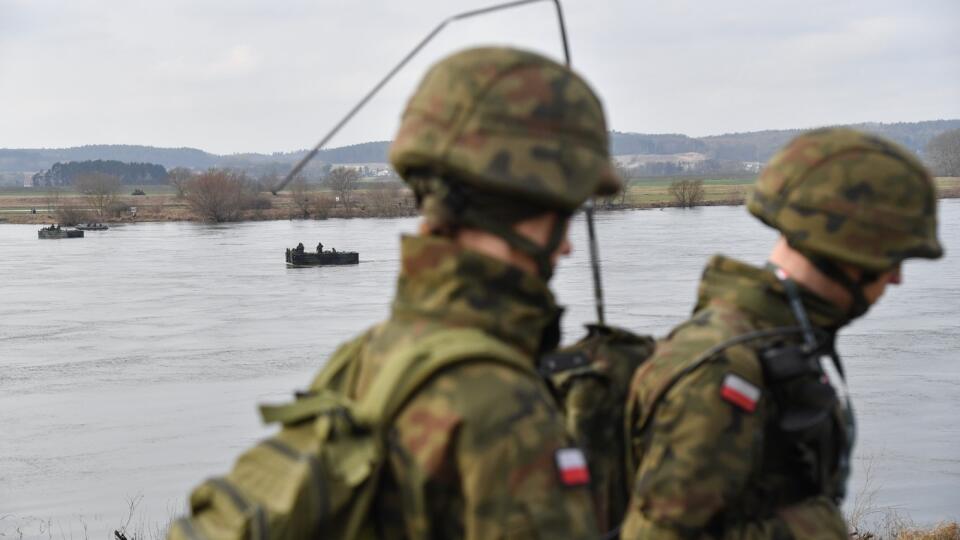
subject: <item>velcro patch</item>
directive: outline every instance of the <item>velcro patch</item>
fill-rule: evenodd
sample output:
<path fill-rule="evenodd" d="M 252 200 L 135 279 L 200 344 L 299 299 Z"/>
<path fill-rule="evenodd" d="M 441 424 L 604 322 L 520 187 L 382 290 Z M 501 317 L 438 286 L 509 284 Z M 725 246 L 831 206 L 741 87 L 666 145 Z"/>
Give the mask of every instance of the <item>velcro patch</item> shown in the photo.
<path fill-rule="evenodd" d="M 747 412 L 753 412 L 760 397 L 760 389 L 746 380 L 734 374 L 727 374 L 724 379 L 721 389 L 721 397 L 725 400 L 734 404 Z"/>
<path fill-rule="evenodd" d="M 562 484 L 568 486 L 580 486 L 589 484 L 590 480 L 589 472 L 585 456 L 579 448 L 564 448 L 555 451 L 555 459 L 560 478 Z"/>

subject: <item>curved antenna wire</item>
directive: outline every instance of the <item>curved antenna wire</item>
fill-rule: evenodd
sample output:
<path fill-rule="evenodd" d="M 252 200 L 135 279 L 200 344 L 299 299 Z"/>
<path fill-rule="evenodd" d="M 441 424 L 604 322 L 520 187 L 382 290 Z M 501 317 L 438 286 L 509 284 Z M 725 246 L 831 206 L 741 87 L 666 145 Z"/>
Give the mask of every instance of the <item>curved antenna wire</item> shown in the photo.
<path fill-rule="evenodd" d="M 367 93 L 293 168 L 287 175 L 282 182 L 270 191 L 275 195 L 287 186 L 336 134 L 348 122 L 418 53 L 438 34 L 450 23 L 494 12 L 543 1 L 551 1 L 555 4 L 559 23 L 566 66 L 570 66 L 570 54 L 562 11 L 559 0 L 515 0 L 513 1 L 456 14 L 445 19 L 438 25 L 424 38 Z"/>
<path fill-rule="evenodd" d="M 286 187 L 336 134 L 417 54 L 438 34 L 450 23 L 482 15 L 544 1 L 551 1 L 555 5 L 566 67 L 571 67 L 571 57 L 564 17 L 560 0 L 516 0 L 456 14 L 443 20 L 429 33 L 382 78 L 293 168 L 281 182 L 270 191 L 275 195 Z M 603 293 L 598 248 L 598 243 L 596 239 L 594 218 L 595 204 L 591 197 L 584 207 L 588 231 L 589 252 L 594 289 L 595 303 L 599 325 L 605 325 Z"/>

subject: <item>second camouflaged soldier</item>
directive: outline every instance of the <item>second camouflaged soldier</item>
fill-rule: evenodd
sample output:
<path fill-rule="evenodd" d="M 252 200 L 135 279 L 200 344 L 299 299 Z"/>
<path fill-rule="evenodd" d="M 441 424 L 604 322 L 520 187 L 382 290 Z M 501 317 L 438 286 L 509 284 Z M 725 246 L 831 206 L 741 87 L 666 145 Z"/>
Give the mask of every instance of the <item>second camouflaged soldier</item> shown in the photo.
<path fill-rule="evenodd" d="M 570 216 L 589 196 L 614 193 L 621 186 L 610 166 L 606 125 L 600 101 L 584 81 L 567 68 L 534 53 L 502 48 L 481 48 L 455 54 L 433 66 L 409 102 L 390 155 L 396 170 L 414 190 L 425 218 L 419 236 L 402 238 L 400 275 L 390 318 L 339 349 L 302 398 L 287 407 L 266 409 L 265 417 L 285 423 L 279 434 L 244 454 L 228 477 L 208 481 L 191 495 L 192 517 L 176 523 L 171 536 L 339 538 L 351 535 L 390 539 L 498 539 L 517 538 L 594 539 L 599 536 L 593 514 L 583 453 L 571 445 L 555 402 L 535 369 L 535 358 L 558 345 L 560 311 L 547 284 L 558 257 L 570 251 L 566 233 Z M 369 511 L 340 520 L 331 509 L 368 504 Z M 365 429 L 379 435 L 379 423 L 363 422 L 370 410 L 386 424 L 376 444 L 370 444 Z"/>
<path fill-rule="evenodd" d="M 901 263 L 908 258 L 939 258 L 943 252 L 936 236 L 936 198 L 932 180 L 922 165 L 905 151 L 882 139 L 845 129 L 811 131 L 795 139 L 769 162 L 747 204 L 750 212 L 783 235 L 770 256 L 768 268 L 756 268 L 718 255 L 706 267 L 693 316 L 659 344 L 655 355 L 634 374 L 627 411 L 633 494 L 622 530 L 623 539 L 655 538 L 844 539 L 849 535 L 838 507 L 844 496 L 854 434 L 853 416 L 843 390 L 842 368 L 833 346 L 836 332 L 878 300 L 887 284 L 900 283 Z"/>

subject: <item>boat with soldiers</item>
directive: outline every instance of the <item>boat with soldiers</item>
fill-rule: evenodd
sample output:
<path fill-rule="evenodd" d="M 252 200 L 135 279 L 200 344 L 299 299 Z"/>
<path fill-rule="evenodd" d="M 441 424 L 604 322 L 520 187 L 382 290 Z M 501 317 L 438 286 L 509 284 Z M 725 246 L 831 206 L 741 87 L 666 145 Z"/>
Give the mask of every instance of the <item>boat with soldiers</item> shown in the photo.
<path fill-rule="evenodd" d="M 74 238 L 83 238 L 85 233 L 81 230 L 62 228 L 58 224 L 42 228 L 38 232 L 38 239 L 51 239 Z"/>
<path fill-rule="evenodd" d="M 286 249 L 285 257 L 287 265 L 291 267 L 321 266 L 330 265 L 350 265 L 359 263 L 359 256 L 357 252 L 341 252 L 334 249 L 324 251 L 322 243 L 318 243 L 316 251 L 306 251 L 302 243 L 299 243 L 297 247 Z"/>
<path fill-rule="evenodd" d="M 85 224 L 80 224 L 75 227 L 77 230 L 86 231 L 101 231 L 108 230 L 110 227 L 102 223 L 87 223 Z"/>

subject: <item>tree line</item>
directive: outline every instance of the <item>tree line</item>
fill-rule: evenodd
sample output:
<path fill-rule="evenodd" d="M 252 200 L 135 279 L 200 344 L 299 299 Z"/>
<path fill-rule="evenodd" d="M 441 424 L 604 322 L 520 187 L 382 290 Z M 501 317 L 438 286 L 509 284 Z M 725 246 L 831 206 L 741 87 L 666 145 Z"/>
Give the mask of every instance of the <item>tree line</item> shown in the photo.
<path fill-rule="evenodd" d="M 167 182 L 167 170 L 161 165 L 150 163 L 128 163 L 110 160 L 93 160 L 77 162 L 73 161 L 64 163 L 58 162 L 48 169 L 37 173 L 32 178 L 34 187 L 50 187 L 74 185 L 81 177 L 92 175 L 105 175 L 117 178 L 121 184 L 159 184 Z"/>

